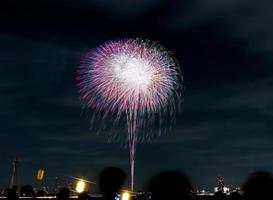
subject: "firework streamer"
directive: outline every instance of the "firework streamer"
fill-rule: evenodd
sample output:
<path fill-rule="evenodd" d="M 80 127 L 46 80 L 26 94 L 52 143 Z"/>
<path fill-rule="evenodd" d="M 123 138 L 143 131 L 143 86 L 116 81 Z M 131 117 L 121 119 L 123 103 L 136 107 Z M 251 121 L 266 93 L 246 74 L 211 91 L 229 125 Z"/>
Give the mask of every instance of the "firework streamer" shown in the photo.
<path fill-rule="evenodd" d="M 115 117 L 113 125 L 121 121 L 126 120 L 127 128 L 127 137 L 130 153 L 131 188 L 133 192 L 134 182 L 134 173 L 136 146 L 137 142 L 153 136 L 150 130 L 157 124 L 159 127 L 158 131 L 169 122 L 172 122 L 175 115 L 179 108 L 182 90 L 182 76 L 176 59 L 163 47 L 157 43 L 141 39 L 127 39 L 123 40 L 113 41 L 104 44 L 88 52 L 82 60 L 77 73 L 77 84 L 80 96 L 86 108 L 94 109 L 96 113 L 102 113 L 102 121 L 109 116 Z"/>

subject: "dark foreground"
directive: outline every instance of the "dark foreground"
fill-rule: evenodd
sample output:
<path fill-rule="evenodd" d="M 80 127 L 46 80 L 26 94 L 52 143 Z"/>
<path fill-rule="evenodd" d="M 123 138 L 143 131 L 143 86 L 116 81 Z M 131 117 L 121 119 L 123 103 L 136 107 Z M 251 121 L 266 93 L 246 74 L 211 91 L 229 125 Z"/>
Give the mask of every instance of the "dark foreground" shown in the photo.
<path fill-rule="evenodd" d="M 196 195 L 198 196 L 193 196 L 189 198 L 186 199 L 189 200 L 223 200 L 237 200 L 244 199 L 243 196 L 239 196 L 227 195 L 219 196 L 215 195 L 211 196 L 202 196 Z M 31 199 L 44 200 L 57 200 L 59 199 L 55 196 L 52 196 L 48 197 L 20 197 L 16 199 L 25 200 Z M 66 200 L 99 200 L 103 199 L 102 197 L 98 196 L 91 196 L 87 198 L 82 199 L 77 196 L 71 196 Z M 133 197 L 131 197 L 130 200 L 148 200 L 152 198 Z M 11 199 L 13 198 L 8 198 L 4 196 L 1 196 L 0 199 Z M 121 198 L 120 200 L 122 200 Z M 183 200 L 182 198 L 181 200 Z"/>
<path fill-rule="evenodd" d="M 21 199 L 42 199 L 47 200 L 51 199 L 64 200 L 76 199 L 83 200 L 148 200 L 238 200 L 242 199 L 247 200 L 273 200 L 273 176 L 270 172 L 260 171 L 255 172 L 249 175 L 241 188 L 238 188 L 230 193 L 225 190 L 223 178 L 218 176 L 218 181 L 217 192 L 210 195 L 196 195 L 200 193 L 193 191 L 195 191 L 189 179 L 181 171 L 165 171 L 157 174 L 151 178 L 145 192 L 137 193 L 128 191 L 122 189 L 126 178 L 125 172 L 119 168 L 113 167 L 108 167 L 101 172 L 99 180 L 99 190 L 101 195 L 90 194 L 83 187 L 79 190 L 75 190 L 81 193 L 75 193 L 73 189 L 66 187 L 61 188 L 58 192 L 51 193 L 47 193 L 43 190 L 35 191 L 31 185 L 26 185 L 21 187 L 13 186 L 12 188 L 4 190 L 0 199 L 16 200 Z"/>

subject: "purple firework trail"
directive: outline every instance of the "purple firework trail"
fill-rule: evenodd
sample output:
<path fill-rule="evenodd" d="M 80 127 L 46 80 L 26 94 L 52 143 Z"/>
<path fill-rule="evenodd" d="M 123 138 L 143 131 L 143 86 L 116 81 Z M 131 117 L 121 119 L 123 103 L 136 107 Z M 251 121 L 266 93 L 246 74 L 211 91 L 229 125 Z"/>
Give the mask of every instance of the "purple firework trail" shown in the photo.
<path fill-rule="evenodd" d="M 165 115 L 174 116 L 179 107 L 182 90 L 182 76 L 175 58 L 163 47 L 156 43 L 147 40 L 137 39 L 126 39 L 106 43 L 88 52 L 82 60 L 81 64 L 78 69 L 77 81 L 80 97 L 83 101 L 85 107 L 90 108 L 102 113 L 106 116 L 114 113 L 116 117 L 116 121 L 119 121 L 124 115 L 127 123 L 128 141 L 130 149 L 131 183 L 131 188 L 133 191 L 136 142 L 141 139 L 141 133 L 145 133 L 146 127 L 156 120 L 155 115 L 161 116 Z"/>

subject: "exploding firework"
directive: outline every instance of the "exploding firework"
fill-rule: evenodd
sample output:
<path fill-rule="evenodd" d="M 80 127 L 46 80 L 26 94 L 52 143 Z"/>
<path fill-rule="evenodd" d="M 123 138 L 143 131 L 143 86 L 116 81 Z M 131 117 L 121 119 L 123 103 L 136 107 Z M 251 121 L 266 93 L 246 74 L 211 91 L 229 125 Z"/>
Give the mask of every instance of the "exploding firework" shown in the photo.
<path fill-rule="evenodd" d="M 176 60 L 165 48 L 154 42 L 140 39 L 128 39 L 109 42 L 102 45 L 86 54 L 78 68 L 77 81 L 80 97 L 83 101 L 85 107 L 93 109 L 99 113 L 103 113 L 104 119 L 109 115 L 115 116 L 115 122 L 125 119 L 128 133 L 127 137 L 130 150 L 131 182 L 131 187 L 133 191 L 136 143 L 149 135 L 148 127 L 152 128 L 154 121 L 162 127 L 162 116 L 168 116 L 167 120 L 173 117 L 178 109 L 181 100 L 182 84 L 182 77 Z"/>

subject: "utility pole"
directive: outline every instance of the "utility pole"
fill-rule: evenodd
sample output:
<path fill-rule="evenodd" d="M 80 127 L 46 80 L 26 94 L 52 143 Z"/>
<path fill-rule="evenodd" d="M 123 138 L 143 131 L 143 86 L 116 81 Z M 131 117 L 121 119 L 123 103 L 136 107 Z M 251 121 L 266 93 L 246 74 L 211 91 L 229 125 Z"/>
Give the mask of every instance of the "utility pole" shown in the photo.
<path fill-rule="evenodd" d="M 12 174 L 11 180 L 10 183 L 10 188 L 14 187 L 12 186 L 17 186 L 18 184 L 18 177 L 17 166 L 19 162 L 17 155 L 16 157 L 12 162 L 13 169 Z"/>

